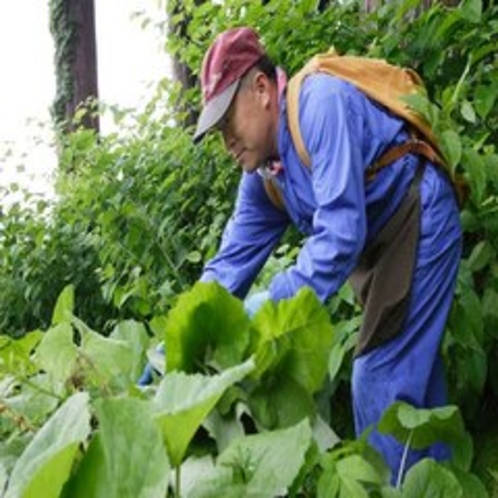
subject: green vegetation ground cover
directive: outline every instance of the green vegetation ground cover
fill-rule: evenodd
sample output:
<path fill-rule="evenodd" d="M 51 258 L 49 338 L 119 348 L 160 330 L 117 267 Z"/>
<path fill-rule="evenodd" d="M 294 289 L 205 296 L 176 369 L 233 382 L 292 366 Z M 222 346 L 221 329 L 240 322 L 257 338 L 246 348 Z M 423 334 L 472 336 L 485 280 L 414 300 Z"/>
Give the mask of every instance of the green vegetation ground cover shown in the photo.
<path fill-rule="evenodd" d="M 242 303 L 216 283 L 198 283 L 184 293 L 163 322 L 182 316 L 174 334 L 181 340 L 168 342 L 172 330 L 164 326 L 158 336 L 168 344 L 163 373 L 149 386 L 140 388 L 136 386 L 137 370 L 144 365 L 149 344 L 142 324 L 133 320 L 121 323 L 106 337 L 94 331 L 74 315 L 74 287 L 68 286 L 60 295 L 48 331 L 32 331 L 20 339 L 4 338 L 0 346 L 1 400 L 0 487 L 6 497 L 161 497 L 170 496 L 206 497 L 227 496 L 254 497 L 295 496 L 427 496 L 419 493 L 428 487 L 444 496 L 487 496 L 484 484 L 472 473 L 473 447 L 458 407 L 452 405 L 432 410 L 418 410 L 400 401 L 391 407 L 381 421 L 380 430 L 395 437 L 409 448 L 423 448 L 440 439 L 453 446 L 454 459 L 442 465 L 426 459 L 408 470 L 403 484 L 399 476 L 391 476 L 380 456 L 367 444 L 364 437 L 354 441 L 338 437 L 326 422 L 314 397 L 325 383 L 334 381 L 327 367 L 337 336 L 326 311 L 311 290 L 304 289 L 292 299 L 266 305 L 251 320 L 244 315 Z M 241 345 L 233 338 L 234 330 L 243 337 L 255 338 Z M 210 323 L 218 323 L 216 334 L 210 333 Z M 177 357 L 189 360 L 182 363 L 171 361 Z"/>
<path fill-rule="evenodd" d="M 231 25 L 251 24 L 260 31 L 272 57 L 292 72 L 310 55 L 334 45 L 339 52 L 376 56 L 416 68 L 426 81 L 431 104 L 423 99 L 412 103 L 432 121 L 454 170 L 464 175 L 470 188 L 470 197 L 462 212 L 464 248 L 456 295 L 443 347 L 449 382 L 451 405 L 440 412 L 413 414 L 410 407 L 396 406 L 386 415 L 385 428 L 406 440 L 421 427 L 424 437 L 446 433 L 457 450 L 449 467 L 424 462 L 412 470 L 398 491 L 389 486 L 384 466 L 363 441 L 353 441 L 349 396 L 350 359 L 361 314 L 347 286 L 322 310 L 309 295 L 297 296 L 297 304 L 320 318 L 320 326 L 304 319 L 292 342 L 285 325 L 278 326 L 271 305 L 252 320 L 244 316 L 241 303 L 216 288 L 193 288 L 204 261 L 213 255 L 234 201 L 238 176 L 215 136 L 200 147 L 193 147 L 190 130 L 176 126 L 179 91 L 164 80 L 144 114 L 109 109 L 126 133 L 100 137 L 83 128 L 65 138 L 58 185 L 59 201 L 52 207 L 45 201 L 14 205 L 0 217 L 0 434 L 0 480 L 8 496 L 29 496 L 55 474 L 46 495 L 97 496 L 162 496 L 180 486 L 185 496 L 224 496 L 260 496 L 260 482 L 269 482 L 271 493 L 293 496 L 425 496 L 432 492 L 450 496 L 483 496 L 482 482 L 490 496 L 497 493 L 496 418 L 498 411 L 498 285 L 497 246 L 498 126 L 497 7 L 491 2 L 464 0 L 457 9 L 438 5 L 414 17 L 411 9 L 417 2 L 388 3 L 366 18 L 354 3 L 316 11 L 316 1 L 273 0 L 265 3 L 226 0 L 224 8 L 210 2 L 194 9 L 194 2 L 182 2 L 183 15 L 191 15 L 188 40 L 170 37 L 167 45 L 197 71 L 202 54 L 215 33 Z M 162 339 L 176 345 L 167 351 L 166 378 L 156 380 L 150 391 L 141 392 L 135 385 L 149 349 Z M 272 273 L 293 261 L 301 240 L 291 232 L 264 270 L 257 284 L 263 287 Z M 154 460 L 129 462 L 129 455 L 118 449 L 112 421 L 129 428 L 128 441 L 144 440 L 136 454 L 154 454 Z M 176 382 L 191 386 L 188 406 L 164 406 L 158 393 L 174 388 Z M 190 316 L 202 304 L 217 327 L 196 341 L 199 328 L 209 321 Z M 276 449 L 261 468 L 254 464 L 268 446 Z M 191 107 L 199 102 L 198 89 L 183 96 Z M 52 429 L 62 420 L 70 428 L 57 436 Z M 191 422 L 190 428 L 170 429 L 186 416 Z M 199 386 L 213 394 L 208 400 L 194 394 Z M 291 316 L 296 303 L 281 304 Z M 289 457 L 285 464 L 273 465 L 283 454 Z M 307 356 L 308 346 L 322 355 Z M 186 377 L 174 378 L 173 369 L 181 371 Z M 290 436 L 297 446 L 286 447 Z M 126 421 L 140 419 L 140 427 Z M 222 330 L 230 322 L 230 335 Z"/>

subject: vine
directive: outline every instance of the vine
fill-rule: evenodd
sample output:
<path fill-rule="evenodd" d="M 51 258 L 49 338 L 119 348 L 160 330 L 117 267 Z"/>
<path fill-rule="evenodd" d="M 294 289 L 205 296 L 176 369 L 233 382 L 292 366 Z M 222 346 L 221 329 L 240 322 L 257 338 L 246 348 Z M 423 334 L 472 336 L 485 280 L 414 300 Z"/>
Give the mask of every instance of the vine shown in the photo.
<path fill-rule="evenodd" d="M 51 110 L 52 116 L 56 126 L 60 126 L 65 122 L 66 116 L 66 110 L 68 103 L 72 101 L 74 94 L 75 83 L 71 71 L 71 67 L 75 60 L 76 28 L 75 23 L 70 21 L 69 10 L 69 5 L 67 0 L 50 0 L 50 30 L 55 43 L 56 95 Z"/>

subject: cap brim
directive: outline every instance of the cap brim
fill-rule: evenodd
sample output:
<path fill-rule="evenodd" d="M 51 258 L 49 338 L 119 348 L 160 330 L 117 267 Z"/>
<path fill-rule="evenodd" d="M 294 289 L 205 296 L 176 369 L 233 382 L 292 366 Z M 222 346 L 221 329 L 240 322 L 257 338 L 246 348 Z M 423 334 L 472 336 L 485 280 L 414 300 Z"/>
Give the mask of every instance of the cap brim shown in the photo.
<path fill-rule="evenodd" d="M 240 78 L 226 88 L 222 93 L 211 99 L 208 103 L 204 105 L 197 123 L 197 127 L 193 138 L 195 144 L 201 141 L 205 134 L 218 124 L 227 112 L 239 86 Z"/>

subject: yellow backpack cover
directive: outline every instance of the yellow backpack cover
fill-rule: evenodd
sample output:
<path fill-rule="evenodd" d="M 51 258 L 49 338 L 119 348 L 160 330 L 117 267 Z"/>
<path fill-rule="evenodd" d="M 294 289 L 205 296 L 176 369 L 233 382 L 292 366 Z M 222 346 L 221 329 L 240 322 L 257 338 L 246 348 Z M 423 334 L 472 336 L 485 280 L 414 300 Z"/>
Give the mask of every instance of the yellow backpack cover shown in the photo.
<path fill-rule="evenodd" d="M 339 56 L 334 51 L 316 55 L 296 74 L 289 81 L 287 92 L 287 101 L 290 131 L 297 150 L 303 163 L 309 165 L 310 161 L 299 130 L 298 111 L 299 92 L 303 79 L 310 74 L 318 72 L 328 73 L 351 83 L 372 99 L 378 102 L 411 124 L 419 133 L 435 150 L 439 157 L 439 163 L 444 163 L 443 157 L 429 123 L 418 113 L 409 107 L 404 97 L 416 94 L 425 94 L 425 87 L 420 77 L 414 70 L 389 64 L 385 60 L 353 56 Z"/>
<path fill-rule="evenodd" d="M 411 124 L 413 137 L 406 143 L 389 150 L 368 169 L 372 175 L 379 169 L 389 164 L 404 154 L 411 152 L 420 154 L 449 171 L 446 162 L 430 125 L 424 117 L 408 105 L 404 97 L 416 94 L 426 95 L 425 87 L 420 77 L 414 70 L 389 64 L 386 60 L 355 56 L 340 56 L 332 50 L 326 53 L 316 55 L 297 73 L 289 81 L 287 89 L 287 104 L 288 124 L 292 139 L 302 163 L 309 167 L 311 162 L 299 128 L 299 96 L 301 84 L 306 76 L 319 72 L 327 73 L 349 82 L 368 96 Z M 280 192 L 271 180 L 265 180 L 265 188 L 270 198 L 277 207 L 285 208 Z M 453 181 L 459 202 L 462 204 L 465 197 L 464 186 Z"/>

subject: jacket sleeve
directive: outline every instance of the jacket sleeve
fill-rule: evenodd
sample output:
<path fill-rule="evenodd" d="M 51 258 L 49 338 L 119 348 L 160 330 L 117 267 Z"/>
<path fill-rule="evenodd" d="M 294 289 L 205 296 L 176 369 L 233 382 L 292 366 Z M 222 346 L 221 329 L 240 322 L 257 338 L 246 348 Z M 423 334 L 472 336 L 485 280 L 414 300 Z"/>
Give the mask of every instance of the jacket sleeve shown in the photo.
<path fill-rule="evenodd" d="M 282 235 L 289 223 L 288 215 L 274 206 L 265 191 L 262 177 L 257 173 L 248 174 L 244 173 L 240 182 L 235 210 L 224 231 L 220 247 L 215 257 L 206 264 L 200 281 L 216 281 L 240 298 L 244 298 L 253 282 Z"/>
<path fill-rule="evenodd" d="M 300 94 L 300 124 L 302 135 L 311 159 L 311 182 L 316 208 L 313 215 L 311 232 L 298 256 L 295 265 L 275 276 L 270 285 L 270 294 L 274 301 L 292 296 L 304 285 L 314 289 L 318 297 L 324 301 L 338 291 L 355 267 L 366 238 L 366 225 L 364 180 L 363 135 L 362 116 L 358 109 L 359 103 L 351 93 L 347 84 L 329 76 L 319 75 L 310 77 L 305 81 Z"/>

